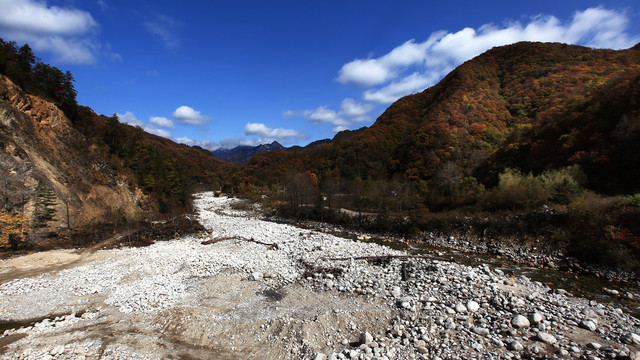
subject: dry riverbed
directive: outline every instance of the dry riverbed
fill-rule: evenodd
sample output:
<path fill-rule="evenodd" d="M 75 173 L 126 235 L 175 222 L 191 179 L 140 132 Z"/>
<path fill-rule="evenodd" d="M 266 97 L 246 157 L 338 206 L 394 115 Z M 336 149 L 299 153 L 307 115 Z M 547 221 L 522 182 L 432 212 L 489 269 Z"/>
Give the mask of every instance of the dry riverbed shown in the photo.
<path fill-rule="evenodd" d="M 586 359 L 627 358 L 638 359 L 640 347 L 640 321 L 610 306 L 578 298 L 522 277 L 514 279 L 486 266 L 475 268 L 430 258 L 412 257 L 380 245 L 349 241 L 329 234 L 263 221 L 251 214 L 233 209 L 234 199 L 216 198 L 210 192 L 197 195 L 198 219 L 210 233 L 160 242 L 147 247 L 103 250 L 90 254 L 71 251 L 55 251 L 35 254 L 0 262 L 0 357 L 10 359 L 162 359 L 166 358 L 227 359 L 428 359 L 582 358 Z"/>

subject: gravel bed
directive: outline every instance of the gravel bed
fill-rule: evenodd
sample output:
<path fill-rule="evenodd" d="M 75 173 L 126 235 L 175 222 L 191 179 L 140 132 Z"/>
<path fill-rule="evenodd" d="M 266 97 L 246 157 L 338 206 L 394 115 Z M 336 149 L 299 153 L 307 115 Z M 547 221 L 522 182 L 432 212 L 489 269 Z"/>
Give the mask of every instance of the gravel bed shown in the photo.
<path fill-rule="evenodd" d="M 232 209 L 233 199 L 203 193 L 196 196 L 197 219 L 206 227 L 207 233 L 157 243 L 147 247 L 108 250 L 112 256 L 68 269 L 10 281 L 0 285 L 0 321 L 38 320 L 31 324 L 6 330 L 0 341 L 4 340 L 3 359 L 152 359 L 178 356 L 169 349 L 145 348 L 132 339 L 136 334 L 125 334 L 109 341 L 103 339 L 81 340 L 69 334 L 63 342 L 46 342 L 46 337 L 117 322 L 129 316 L 159 335 L 170 325 L 150 321 L 173 310 L 192 311 L 186 317 L 196 319 L 202 288 L 214 281 L 238 274 L 246 284 L 253 284 L 271 296 L 298 289 L 318 297 L 376 303 L 390 316 L 380 316 L 375 332 L 352 324 L 340 330 L 338 324 L 322 323 L 323 333 L 310 334 L 299 331 L 262 344 L 286 352 L 286 359 L 496 359 L 565 358 L 588 359 L 640 359 L 640 322 L 620 309 L 571 295 L 523 277 L 513 278 L 487 266 L 471 267 L 431 258 L 417 257 L 376 244 L 352 241 L 321 232 L 260 220 L 259 214 Z M 334 309 L 322 319 L 336 319 L 342 309 Z M 237 307 L 249 314 L 254 303 L 247 302 Z M 303 322 L 308 325 L 321 321 L 317 315 Z M 272 319 L 259 326 L 265 330 L 277 321 Z M 292 327 L 296 322 L 292 314 L 284 323 Z M 313 342 L 320 334 L 324 340 Z"/>

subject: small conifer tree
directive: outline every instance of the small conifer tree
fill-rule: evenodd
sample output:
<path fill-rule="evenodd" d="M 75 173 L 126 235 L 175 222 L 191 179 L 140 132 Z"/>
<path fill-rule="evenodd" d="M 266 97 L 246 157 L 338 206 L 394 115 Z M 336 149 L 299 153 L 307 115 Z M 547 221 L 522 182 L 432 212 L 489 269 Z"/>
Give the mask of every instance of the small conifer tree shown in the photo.
<path fill-rule="evenodd" d="M 35 200 L 34 221 L 34 227 L 39 228 L 46 227 L 48 222 L 55 220 L 56 210 L 53 208 L 56 204 L 57 197 L 53 191 L 44 180 L 39 180 L 35 190 L 36 202 Z"/>

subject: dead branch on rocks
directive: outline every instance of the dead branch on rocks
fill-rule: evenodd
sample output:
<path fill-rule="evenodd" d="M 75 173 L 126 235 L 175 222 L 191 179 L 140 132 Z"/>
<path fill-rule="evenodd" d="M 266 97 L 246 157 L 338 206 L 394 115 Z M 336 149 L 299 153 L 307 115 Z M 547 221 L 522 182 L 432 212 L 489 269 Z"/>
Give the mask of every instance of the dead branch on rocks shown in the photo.
<path fill-rule="evenodd" d="M 235 237 L 223 237 L 215 238 L 201 242 L 203 243 L 200 244 L 205 245 L 214 244 L 221 241 L 230 240 L 239 240 L 251 242 L 267 246 L 268 251 L 269 250 L 277 250 L 279 246 L 275 243 L 267 243 L 256 240 L 253 238 L 248 238 L 237 236 Z"/>
<path fill-rule="evenodd" d="M 315 265 L 303 260 L 300 260 L 300 263 L 306 268 L 302 276 L 304 278 L 308 277 L 312 277 L 316 274 L 332 274 L 336 277 L 340 276 L 344 270 L 338 267 L 328 267 Z"/>
<path fill-rule="evenodd" d="M 453 259 L 427 254 L 421 254 L 419 255 L 391 255 L 369 256 L 353 257 L 331 258 L 323 258 L 324 260 L 335 261 L 363 260 L 368 261 L 382 261 L 387 262 L 393 259 L 423 259 L 436 260 L 450 262 L 454 262 Z"/>

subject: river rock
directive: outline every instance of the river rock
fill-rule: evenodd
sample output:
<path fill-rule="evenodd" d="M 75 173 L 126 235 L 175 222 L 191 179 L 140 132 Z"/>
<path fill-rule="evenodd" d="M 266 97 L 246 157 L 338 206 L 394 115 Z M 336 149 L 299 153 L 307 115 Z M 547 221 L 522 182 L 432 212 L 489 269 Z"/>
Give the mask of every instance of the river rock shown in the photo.
<path fill-rule="evenodd" d="M 511 324 L 516 328 L 523 328 L 531 326 L 529 320 L 525 317 L 521 315 L 517 315 L 512 319 Z"/>
<path fill-rule="evenodd" d="M 327 360 L 327 355 L 323 353 L 319 353 L 315 356 L 314 360 Z"/>
<path fill-rule="evenodd" d="M 480 327 L 474 327 L 473 330 L 473 332 L 479 335 L 484 336 L 488 336 L 490 333 L 489 329 Z"/>
<path fill-rule="evenodd" d="M 540 323 L 544 320 L 544 316 L 539 312 L 534 312 L 529 316 L 529 320 L 531 324 L 536 325 Z"/>
<path fill-rule="evenodd" d="M 537 333 L 536 338 L 541 341 L 547 344 L 552 345 L 556 343 L 557 342 L 556 338 L 552 335 L 548 333 L 539 331 L 541 332 L 539 332 Z"/>
<path fill-rule="evenodd" d="M 622 342 L 629 345 L 640 345 L 640 335 L 633 333 L 627 333 L 622 336 L 621 339 Z"/>
<path fill-rule="evenodd" d="M 466 307 L 468 311 L 473 313 L 479 310 L 480 306 L 477 302 L 473 300 L 469 300 L 466 305 Z"/>
<path fill-rule="evenodd" d="M 455 311 L 459 313 L 463 313 L 467 312 L 467 307 L 465 305 L 461 304 L 457 304 L 455 307 Z"/>
<path fill-rule="evenodd" d="M 516 341 L 513 341 L 509 343 L 507 348 L 512 351 L 520 351 L 524 349 L 524 347 L 520 342 Z"/>
<path fill-rule="evenodd" d="M 587 329 L 591 331 L 595 331 L 597 327 L 596 323 L 594 321 L 590 320 L 584 320 L 580 322 L 579 326 L 582 328 Z"/>
<path fill-rule="evenodd" d="M 373 336 L 368 332 L 364 332 L 360 334 L 359 339 L 360 344 L 364 344 L 367 345 L 373 342 Z"/>
<path fill-rule="evenodd" d="M 248 278 L 248 280 L 253 281 L 258 281 L 263 280 L 264 276 L 262 272 L 252 272 Z"/>

